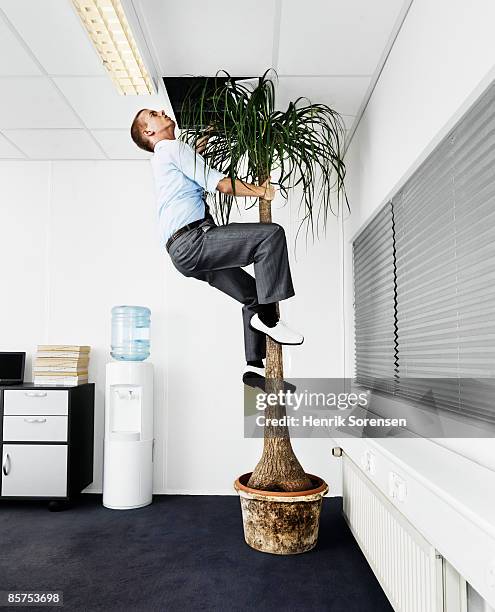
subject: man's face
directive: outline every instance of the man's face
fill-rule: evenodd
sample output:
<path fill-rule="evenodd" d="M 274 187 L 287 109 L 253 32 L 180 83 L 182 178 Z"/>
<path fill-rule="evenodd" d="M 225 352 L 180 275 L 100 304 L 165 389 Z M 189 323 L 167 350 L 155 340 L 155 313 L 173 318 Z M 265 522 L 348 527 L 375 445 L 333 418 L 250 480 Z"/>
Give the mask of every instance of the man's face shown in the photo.
<path fill-rule="evenodd" d="M 156 111 L 157 110 L 146 109 L 142 113 L 140 118 L 143 122 L 144 129 L 148 132 L 156 134 L 160 134 L 162 133 L 171 127 L 175 127 L 175 122 L 166 114 L 164 110 Z"/>

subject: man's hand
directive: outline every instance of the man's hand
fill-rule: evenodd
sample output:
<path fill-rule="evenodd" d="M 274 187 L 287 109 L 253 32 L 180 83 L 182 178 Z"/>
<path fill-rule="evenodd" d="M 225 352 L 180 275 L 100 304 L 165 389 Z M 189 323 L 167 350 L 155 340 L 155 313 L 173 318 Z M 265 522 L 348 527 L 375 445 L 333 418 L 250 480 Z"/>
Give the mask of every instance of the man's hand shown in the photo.
<path fill-rule="evenodd" d="M 209 125 L 205 130 L 204 135 L 199 138 L 196 142 L 195 148 L 198 153 L 202 154 L 205 149 L 209 139 L 215 129 L 212 125 Z"/>
<path fill-rule="evenodd" d="M 206 147 L 209 137 L 208 135 L 199 138 L 196 142 L 196 143 L 195 150 L 196 148 L 197 153 L 202 154 Z"/>
<path fill-rule="evenodd" d="M 270 183 L 271 176 L 269 176 L 266 180 L 260 187 L 260 197 L 268 201 L 272 201 L 274 199 L 275 195 L 275 189 Z"/>

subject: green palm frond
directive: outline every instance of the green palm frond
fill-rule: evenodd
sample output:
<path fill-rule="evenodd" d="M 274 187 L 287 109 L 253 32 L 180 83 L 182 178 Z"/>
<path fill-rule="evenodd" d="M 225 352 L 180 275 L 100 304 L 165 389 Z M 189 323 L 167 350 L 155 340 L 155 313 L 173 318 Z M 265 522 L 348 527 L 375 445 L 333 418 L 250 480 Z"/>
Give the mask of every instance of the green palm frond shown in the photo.
<path fill-rule="evenodd" d="M 289 190 L 301 184 L 302 194 L 298 209 L 301 222 L 297 234 L 306 225 L 306 235 L 318 236 L 320 228 L 325 231 L 329 214 L 338 215 L 343 204 L 350 210 L 344 184 L 346 170 L 343 160 L 345 126 L 341 115 L 325 104 L 313 104 L 307 98 L 301 97 L 290 103 L 284 112 L 275 109 L 275 87 L 269 69 L 263 75 L 254 89 L 233 80 L 227 72 L 219 71 L 216 77 L 212 77 L 213 87 L 205 85 L 201 90 L 191 91 L 181 109 L 182 129 L 180 139 L 193 145 L 208 129 L 210 136 L 203 155 L 209 164 L 230 177 L 260 184 L 270 175 L 282 196 L 287 200 Z M 217 192 L 212 198 L 214 211 L 219 223 L 227 223 L 235 197 Z M 273 180 L 273 175 L 278 170 L 280 175 L 277 183 Z M 336 197 L 336 211 L 331 204 Z"/>

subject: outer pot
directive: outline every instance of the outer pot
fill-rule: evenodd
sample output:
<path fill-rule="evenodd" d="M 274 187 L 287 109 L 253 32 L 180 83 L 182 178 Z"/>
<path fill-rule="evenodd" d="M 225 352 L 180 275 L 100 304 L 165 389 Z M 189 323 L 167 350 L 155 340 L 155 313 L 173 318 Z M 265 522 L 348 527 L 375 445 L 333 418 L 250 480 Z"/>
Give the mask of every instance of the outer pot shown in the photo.
<path fill-rule="evenodd" d="M 317 541 L 322 500 L 323 496 L 328 492 L 328 486 L 321 478 L 308 474 L 315 487 L 309 490 L 294 492 L 276 492 L 257 490 L 246 486 L 252 473 L 248 473 L 241 476 L 235 481 L 234 486 L 240 497 L 245 540 L 248 545 L 259 551 L 275 554 L 296 554 L 308 551 L 315 547 Z"/>

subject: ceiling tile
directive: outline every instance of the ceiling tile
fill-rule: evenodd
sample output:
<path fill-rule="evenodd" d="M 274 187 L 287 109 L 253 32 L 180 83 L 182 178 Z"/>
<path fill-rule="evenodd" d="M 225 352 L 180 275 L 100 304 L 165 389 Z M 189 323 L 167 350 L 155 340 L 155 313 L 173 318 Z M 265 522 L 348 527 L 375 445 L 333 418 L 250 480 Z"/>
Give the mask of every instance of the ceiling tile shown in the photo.
<path fill-rule="evenodd" d="M 242 76 L 259 76 L 272 65 L 273 26 L 275 7 L 275 0 L 251 0 L 246 8 L 245 3 L 228 0 L 210 0 L 206 3 L 195 0 L 182 0 L 178 2 L 158 2 L 154 0 L 137 0 L 140 9 L 157 55 L 163 76 L 175 76 L 196 75 L 211 76 L 221 69 L 227 70 L 231 75 Z"/>
<path fill-rule="evenodd" d="M 25 157 L 18 149 L 7 140 L 4 136 L 0 135 L 0 159 L 24 159 Z"/>
<path fill-rule="evenodd" d="M 65 130 L 55 129 L 41 129 L 37 130 L 7 130 L 5 133 L 11 141 L 21 148 L 31 159 L 105 159 L 104 154 L 86 131 L 81 129 L 79 130 L 69 129 Z"/>
<path fill-rule="evenodd" d="M 0 97 L 0 129 L 31 128 L 43 128 L 48 127 L 61 128 L 80 127 L 80 121 L 48 78 L 42 77 L 5 77 L 1 79 L 2 93 Z"/>
<path fill-rule="evenodd" d="M 41 74 L 40 69 L 0 15 L 0 76 L 11 75 L 37 75 Z"/>
<path fill-rule="evenodd" d="M 100 144 L 107 155 L 112 159 L 147 159 L 151 158 L 152 154 L 140 149 L 135 145 L 130 136 L 129 129 L 124 130 L 94 130 L 93 135 Z"/>
<path fill-rule="evenodd" d="M 375 70 L 403 6 L 403 2 L 396 0 L 345 0 L 313 0 L 308 7 L 297 2 L 282 2 L 278 74 L 297 75 L 371 75 Z"/>
<path fill-rule="evenodd" d="M 118 93 L 109 77 L 55 77 L 55 81 L 76 111 L 90 129 L 118 128 L 129 129 L 131 122 L 138 110 L 142 108 L 163 108 L 163 102 L 161 97 L 157 95 L 151 96 L 123 96 Z"/>
<path fill-rule="evenodd" d="M 8 18 L 49 74 L 85 75 L 97 75 L 104 74 L 105 70 L 88 37 L 76 13 L 69 0 L 1 0 L 0 6 Z"/>
<path fill-rule="evenodd" d="M 355 116 L 361 104 L 371 80 L 371 77 L 279 77 L 276 98 L 278 110 L 286 110 L 289 101 L 295 101 L 298 97 L 305 96 L 313 103 L 324 103 L 343 115 Z M 308 103 L 302 100 L 302 104 Z"/>

